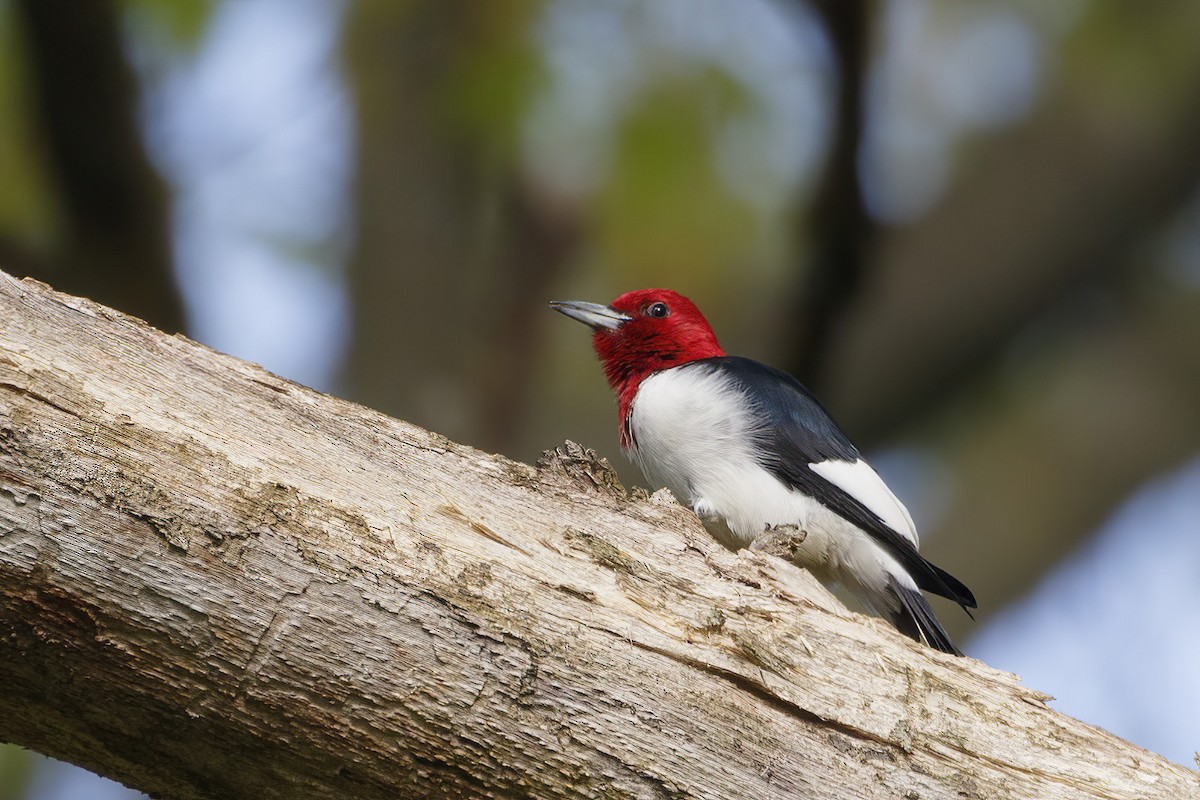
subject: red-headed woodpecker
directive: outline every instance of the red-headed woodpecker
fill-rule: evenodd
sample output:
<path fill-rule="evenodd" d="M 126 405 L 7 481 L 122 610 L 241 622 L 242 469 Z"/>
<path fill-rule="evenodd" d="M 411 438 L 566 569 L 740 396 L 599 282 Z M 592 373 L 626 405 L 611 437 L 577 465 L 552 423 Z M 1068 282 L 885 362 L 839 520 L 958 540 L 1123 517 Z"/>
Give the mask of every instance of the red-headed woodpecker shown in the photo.
<path fill-rule="evenodd" d="M 649 289 L 625 293 L 608 306 L 580 301 L 554 301 L 550 307 L 593 328 L 593 344 L 619 402 L 621 446 L 655 488 L 667 487 L 680 502 L 690 507 L 719 542 L 733 549 L 752 546 L 763 533 L 793 525 L 806 533 L 792 560 L 827 583 L 841 584 L 871 610 L 891 621 L 901 632 L 938 650 L 960 655 L 920 591 L 946 596 L 966 609 L 977 607 L 969 588 L 919 555 L 917 533 L 911 516 L 815 398 L 793 376 L 746 358 L 726 355 L 704 317 L 690 300 L 670 290 Z"/>

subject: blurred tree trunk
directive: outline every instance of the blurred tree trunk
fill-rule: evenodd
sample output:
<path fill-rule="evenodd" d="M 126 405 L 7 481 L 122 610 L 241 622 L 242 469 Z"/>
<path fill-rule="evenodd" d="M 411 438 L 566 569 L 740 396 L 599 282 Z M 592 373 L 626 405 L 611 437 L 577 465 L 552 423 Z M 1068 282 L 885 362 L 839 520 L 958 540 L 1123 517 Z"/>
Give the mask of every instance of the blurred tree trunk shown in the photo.
<path fill-rule="evenodd" d="M 1200 800 L 1200 776 L 1045 706 L 1046 697 L 977 661 L 932 652 L 877 621 L 848 613 L 807 574 L 761 552 L 726 552 L 677 503 L 627 497 L 595 456 L 566 446 L 537 469 L 467 448 L 403 422 L 281 380 L 253 365 L 164 334 L 106 308 L 0 274 L 0 678 L 0 737 L 72 761 L 162 798 L 641 798 L 942 798 L 988 797 Z"/>
<path fill-rule="evenodd" d="M 355 399 L 490 450 L 510 450 L 520 441 L 541 314 L 550 284 L 576 240 L 571 220 L 556 215 L 523 181 L 512 151 L 510 123 L 498 110 L 492 131 L 466 120 L 463 106 L 492 101 L 470 96 L 463 77 L 488 57 L 489 37 L 518 36 L 535 4 L 450 4 L 427 0 L 397 3 L 361 0 L 350 11 L 345 50 L 358 113 L 357 231 L 350 271 L 355 323 L 345 383 Z M 497 71 L 496 85 L 484 89 L 496 93 L 516 91 L 510 64 L 499 58 L 483 67 Z"/>
<path fill-rule="evenodd" d="M 111 0 L 17 0 L 15 4 L 22 27 L 34 112 L 60 211 L 60 240 L 48 255 L 21 259 L 30 274 L 143 318 L 166 331 L 178 331 L 184 328 L 183 307 L 173 277 L 167 189 L 145 154 L 138 125 L 138 87 L 121 46 L 121 16 Z"/>
<path fill-rule="evenodd" d="M 866 211 L 858 165 L 863 143 L 866 107 L 865 86 L 870 57 L 874 15 L 867 0 L 813 0 L 812 4 L 823 19 L 835 58 L 836 80 L 829 149 L 811 208 L 803 208 L 797 238 L 807 242 L 805 264 L 798 272 L 797 295 L 786 312 L 797 321 L 788 327 L 798 328 L 790 346 L 783 352 L 783 367 L 821 395 L 828 375 L 833 340 L 848 309 L 853 303 L 866 270 L 875 225 Z"/>

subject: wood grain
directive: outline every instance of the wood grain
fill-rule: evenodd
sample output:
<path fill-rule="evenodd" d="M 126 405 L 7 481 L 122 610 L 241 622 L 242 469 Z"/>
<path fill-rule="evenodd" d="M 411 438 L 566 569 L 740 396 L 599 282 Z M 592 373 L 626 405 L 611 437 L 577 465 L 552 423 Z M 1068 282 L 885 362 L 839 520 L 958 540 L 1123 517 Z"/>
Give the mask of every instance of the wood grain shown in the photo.
<path fill-rule="evenodd" d="M 86 767 L 164 798 L 1052 798 L 1200 798 L 1197 774 L 1048 708 L 1045 696 L 978 662 L 941 655 L 844 608 L 807 575 L 764 553 L 728 553 L 709 539 L 693 516 L 667 497 L 628 497 L 589 452 L 567 447 L 534 467 L 487 455 L 376 412 L 309 390 L 108 309 L 0 274 L 0 721 L 0 737 Z"/>

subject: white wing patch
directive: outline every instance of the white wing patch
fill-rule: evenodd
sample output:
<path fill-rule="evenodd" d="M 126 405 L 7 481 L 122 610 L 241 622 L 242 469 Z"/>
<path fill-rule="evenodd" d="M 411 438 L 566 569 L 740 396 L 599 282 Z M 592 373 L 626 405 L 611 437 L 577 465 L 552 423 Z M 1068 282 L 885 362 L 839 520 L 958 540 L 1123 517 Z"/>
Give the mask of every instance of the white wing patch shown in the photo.
<path fill-rule="evenodd" d="M 890 527 L 910 540 L 917 547 L 919 543 L 916 528 L 907 509 L 895 496 L 875 471 L 864 461 L 860 459 L 853 462 L 842 460 L 829 460 L 808 465 L 813 471 L 845 491 L 874 513 Z"/>

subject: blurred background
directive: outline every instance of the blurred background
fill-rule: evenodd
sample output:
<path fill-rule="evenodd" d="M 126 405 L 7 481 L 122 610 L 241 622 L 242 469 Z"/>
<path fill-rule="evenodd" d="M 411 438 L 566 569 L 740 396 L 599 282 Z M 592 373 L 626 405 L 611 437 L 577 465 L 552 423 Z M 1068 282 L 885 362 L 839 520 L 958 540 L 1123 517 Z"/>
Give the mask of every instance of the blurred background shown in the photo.
<path fill-rule="evenodd" d="M 0 0 L 0 269 L 82 294 L 316 388 L 356 400 L 469 444 L 528 462 L 569 436 L 608 455 L 630 485 L 641 480 L 618 453 L 614 405 L 583 328 L 545 308 L 551 298 L 609 301 L 625 290 L 664 285 L 688 294 L 707 312 L 726 349 L 788 368 L 814 389 L 914 512 L 928 556 L 973 587 L 981 605 L 975 624 L 946 604 L 937 608 L 967 652 L 1057 697 L 1056 707 L 1191 767 L 1200 732 L 1200 4 L 1191 0 L 1137 4 L 1114 0 L 653 0 L 516 0 L 466 3 L 408 0 Z M 10 745 L 0 749 L 0 800 L 133 797 L 135 792 Z"/>

